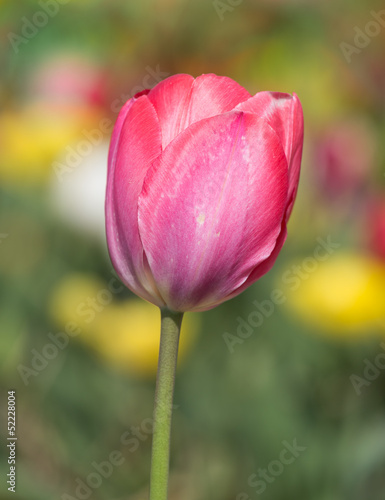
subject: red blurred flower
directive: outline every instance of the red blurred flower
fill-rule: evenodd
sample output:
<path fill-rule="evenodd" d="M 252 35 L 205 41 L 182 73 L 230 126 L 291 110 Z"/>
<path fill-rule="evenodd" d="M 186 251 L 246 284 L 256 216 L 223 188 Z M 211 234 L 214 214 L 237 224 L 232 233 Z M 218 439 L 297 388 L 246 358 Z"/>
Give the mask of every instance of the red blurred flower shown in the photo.
<path fill-rule="evenodd" d="M 367 123 L 361 120 L 350 120 L 332 124 L 316 141 L 314 173 L 317 180 L 317 185 L 325 195 L 331 198 L 338 198 L 342 195 L 354 194 L 366 183 L 373 165 L 375 145 L 371 129 Z"/>
<path fill-rule="evenodd" d="M 56 55 L 55 58 L 45 60 L 42 64 L 35 69 L 32 79 L 31 88 L 35 98 L 41 98 L 54 104 L 78 105 L 92 107 L 102 107 L 106 105 L 107 97 L 107 79 L 103 70 L 89 59 L 78 55 L 66 54 L 61 55 Z"/>
<path fill-rule="evenodd" d="M 368 238 L 368 243 L 371 250 L 376 254 L 385 260 L 385 195 L 382 197 L 378 197 L 370 201 L 367 214 L 367 222 L 366 226 Z"/>

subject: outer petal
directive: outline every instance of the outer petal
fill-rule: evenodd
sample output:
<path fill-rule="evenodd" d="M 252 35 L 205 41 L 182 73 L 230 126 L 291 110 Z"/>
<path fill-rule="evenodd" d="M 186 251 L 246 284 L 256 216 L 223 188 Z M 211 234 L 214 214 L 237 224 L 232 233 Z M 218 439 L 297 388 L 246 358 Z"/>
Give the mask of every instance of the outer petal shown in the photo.
<path fill-rule="evenodd" d="M 150 301 L 160 306 L 165 306 L 154 284 L 145 259 L 138 229 L 138 199 L 142 186 L 144 178 L 151 163 L 161 152 L 161 141 L 159 125 L 155 110 L 145 95 L 137 99 L 133 98 L 124 107 L 121 111 L 116 124 L 111 142 L 109 160 L 106 200 L 106 223 L 108 247 L 113 265 L 124 283 L 137 294 Z"/>
<path fill-rule="evenodd" d="M 275 247 L 285 212 L 288 183 L 287 162 L 279 137 L 264 121 L 254 115 L 232 112 L 195 123 L 177 137 L 154 163 L 146 177 L 139 200 L 139 230 L 151 270 L 168 307 L 177 310 L 202 309 L 208 304 L 221 302 L 245 281 L 256 266 L 267 259 Z"/>
<path fill-rule="evenodd" d="M 136 99 L 129 99 L 125 104 L 120 111 L 112 133 L 110 144 L 108 158 L 109 176 L 115 167 L 117 148 L 121 134 L 123 125 L 128 113 L 132 107 L 132 106 Z"/>
<path fill-rule="evenodd" d="M 288 212 L 287 217 L 290 214 L 297 190 L 299 180 L 300 166 L 302 154 L 303 138 L 304 129 L 303 122 L 303 114 L 301 105 L 297 96 L 275 92 L 260 92 L 248 100 L 238 105 L 236 109 L 252 113 L 264 118 L 271 127 L 276 131 L 282 142 L 288 162 L 289 168 Z"/>
<path fill-rule="evenodd" d="M 152 89 L 148 95 L 157 112 L 162 132 L 162 145 L 163 149 L 180 133 L 193 123 L 203 119 L 230 111 L 238 104 L 250 98 L 250 94 L 241 86 L 230 78 L 209 74 L 200 76 L 194 80 L 190 75 L 180 74 L 165 79 Z"/>
<path fill-rule="evenodd" d="M 273 266 L 282 248 L 287 236 L 286 221 L 283 221 L 281 231 L 277 239 L 276 244 L 272 252 L 268 258 L 255 267 L 245 282 L 233 292 L 225 298 L 228 300 L 238 295 L 255 282 L 270 270 Z M 209 307 L 214 307 L 218 304 L 214 304 Z"/>
<path fill-rule="evenodd" d="M 273 251 L 269 257 L 263 262 L 256 266 L 248 278 L 240 287 L 227 297 L 227 300 L 232 298 L 239 294 L 265 274 L 272 268 L 281 250 L 287 235 L 286 225 L 294 203 L 298 185 L 302 152 L 304 127 L 303 124 L 303 114 L 301 105 L 296 94 L 293 97 L 288 94 L 265 92 L 261 92 L 237 108 L 244 108 L 259 115 L 262 115 L 277 132 L 280 137 L 285 150 L 289 165 L 289 186 L 286 212 L 281 231 Z"/>

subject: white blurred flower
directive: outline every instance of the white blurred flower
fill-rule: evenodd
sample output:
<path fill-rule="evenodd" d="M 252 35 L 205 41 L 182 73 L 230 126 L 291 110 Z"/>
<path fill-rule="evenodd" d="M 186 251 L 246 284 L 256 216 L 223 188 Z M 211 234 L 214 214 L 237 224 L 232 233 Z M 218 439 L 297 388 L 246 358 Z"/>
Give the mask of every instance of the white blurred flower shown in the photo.
<path fill-rule="evenodd" d="M 53 175 L 50 188 L 51 201 L 53 208 L 65 222 L 74 228 L 97 238 L 105 245 L 105 228 L 104 207 L 107 171 L 108 141 L 94 146 L 89 154 L 79 159 L 68 168 L 65 157 L 59 160 L 56 164 L 64 166 L 59 175 Z"/>

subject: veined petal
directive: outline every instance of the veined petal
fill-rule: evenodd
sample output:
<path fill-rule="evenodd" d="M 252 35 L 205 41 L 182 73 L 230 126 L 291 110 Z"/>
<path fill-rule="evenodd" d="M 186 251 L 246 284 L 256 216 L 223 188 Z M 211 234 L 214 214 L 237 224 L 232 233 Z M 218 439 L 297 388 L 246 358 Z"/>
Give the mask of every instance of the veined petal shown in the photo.
<path fill-rule="evenodd" d="M 230 111 L 238 104 L 250 98 L 250 94 L 241 86 L 230 78 L 209 74 L 200 76 L 194 80 L 190 75 L 180 74 L 166 79 L 159 83 L 148 95 L 157 112 L 162 132 L 162 145 L 163 149 L 180 133 L 193 123 L 203 119 Z"/>
<path fill-rule="evenodd" d="M 272 268 L 285 242 L 287 236 L 286 217 L 284 221 L 283 220 L 281 231 L 276 241 L 275 247 L 267 259 L 263 261 L 255 267 L 248 277 L 246 281 L 239 287 L 230 294 L 225 300 L 228 300 L 238 295 L 264 275 Z M 215 307 L 216 304 L 210 307 Z"/>
<path fill-rule="evenodd" d="M 233 110 L 238 104 L 249 99 L 251 96 L 249 92 L 236 82 L 230 78 L 211 74 L 205 74 L 196 78 L 193 83 L 189 109 L 189 114 L 187 118 L 186 128 L 191 124 L 203 119 Z"/>
<path fill-rule="evenodd" d="M 164 149 L 179 133 L 184 127 L 186 112 L 188 105 L 192 86 L 194 79 L 192 76 L 184 74 L 178 74 L 165 79 L 155 86 L 148 95 L 149 100 L 153 105 L 156 111 L 161 129 L 162 141 L 162 149 Z"/>
<path fill-rule="evenodd" d="M 158 305 L 165 306 L 150 275 L 147 263 L 144 257 L 143 249 L 138 230 L 138 199 L 142 186 L 144 178 L 151 163 L 161 152 L 161 138 L 158 120 L 154 108 L 146 96 L 142 96 L 137 99 L 133 98 L 125 105 L 120 114 L 114 132 L 110 148 L 106 200 L 106 222 L 108 246 L 112 262 L 121 279 L 133 292 Z"/>
<path fill-rule="evenodd" d="M 289 216 L 295 197 L 298 185 L 302 153 L 303 137 L 304 132 L 302 107 L 296 94 L 293 95 L 276 92 L 259 92 L 248 100 L 238 105 L 236 109 L 246 112 L 255 114 L 265 119 L 270 126 L 274 129 L 280 138 L 287 158 L 289 170 L 288 209 L 287 217 Z"/>
<path fill-rule="evenodd" d="M 117 148 L 122 130 L 122 128 L 128 113 L 136 99 L 129 99 L 124 105 L 121 109 L 118 116 L 117 120 L 114 126 L 113 132 L 111 138 L 108 157 L 108 161 L 109 175 L 113 175 L 113 171 L 115 167 Z"/>
<path fill-rule="evenodd" d="M 291 158 L 289 170 L 289 189 L 288 193 L 290 198 L 287 210 L 286 216 L 287 220 L 292 210 L 298 188 L 302 156 L 304 132 L 304 122 L 302 106 L 296 94 L 293 94 L 293 126 L 292 143 Z"/>
<path fill-rule="evenodd" d="M 281 141 L 275 132 L 263 119 L 250 113 L 231 112 L 194 123 L 171 143 L 148 171 L 139 200 L 139 231 L 151 271 L 161 293 L 169 307 L 176 310 L 193 310 L 195 306 L 203 309 L 205 304 L 220 301 L 244 283 L 254 268 L 260 263 L 266 260 L 275 248 L 286 206 L 288 183 L 288 165 Z"/>

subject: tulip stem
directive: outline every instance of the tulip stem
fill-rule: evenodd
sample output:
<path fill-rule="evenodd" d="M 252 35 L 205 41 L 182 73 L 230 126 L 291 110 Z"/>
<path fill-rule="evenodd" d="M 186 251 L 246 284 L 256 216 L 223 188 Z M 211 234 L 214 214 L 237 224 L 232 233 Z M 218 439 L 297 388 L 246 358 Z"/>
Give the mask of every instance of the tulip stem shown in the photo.
<path fill-rule="evenodd" d="M 167 500 L 170 448 L 170 437 L 172 413 L 173 397 L 180 331 L 183 315 L 181 312 L 174 312 L 167 309 L 161 309 L 161 331 L 160 346 L 153 418 L 154 421 L 152 447 L 151 472 L 150 485 L 150 500 Z"/>

